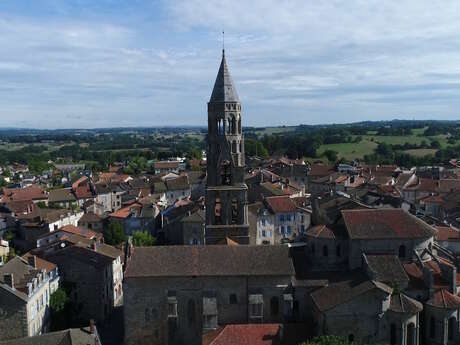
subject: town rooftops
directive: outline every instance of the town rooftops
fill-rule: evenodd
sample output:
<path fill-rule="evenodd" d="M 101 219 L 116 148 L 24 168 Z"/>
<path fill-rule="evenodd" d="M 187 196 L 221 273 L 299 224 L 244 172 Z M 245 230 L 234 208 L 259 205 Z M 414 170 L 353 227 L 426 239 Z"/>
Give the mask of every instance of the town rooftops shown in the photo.
<path fill-rule="evenodd" d="M 400 261 L 398 257 L 394 255 L 365 255 L 365 260 L 369 268 L 374 275 L 374 279 L 386 283 L 391 284 L 395 283 L 408 282 L 409 278 L 405 271 L 403 266 Z"/>
<path fill-rule="evenodd" d="M 455 295 L 444 289 L 443 289 L 434 293 L 433 297 L 429 300 L 429 301 L 425 303 L 430 306 L 446 309 L 458 309 L 460 306 L 460 297 Z"/>
<path fill-rule="evenodd" d="M 354 210 L 341 210 L 342 214 L 350 239 L 390 239 L 399 238 L 403 239 L 412 238 L 428 238 L 434 236 L 435 229 L 423 221 L 401 209 L 359 209 Z"/>
<path fill-rule="evenodd" d="M 460 241 L 460 230 L 456 228 L 445 226 L 436 226 L 436 240 L 439 241 Z"/>
<path fill-rule="evenodd" d="M 291 213 L 296 212 L 296 206 L 289 196 L 275 196 L 273 197 L 268 197 L 265 199 L 268 205 L 274 213 Z"/>
<path fill-rule="evenodd" d="M 391 294 L 393 290 L 388 286 L 386 284 L 371 280 L 361 275 L 358 275 L 339 282 L 333 283 L 328 286 L 315 291 L 311 295 L 314 303 L 320 311 L 326 311 L 348 302 L 373 290 L 379 290 L 386 294 Z"/>
<path fill-rule="evenodd" d="M 13 292 L 15 295 L 24 300 L 27 300 L 28 296 L 28 292 L 27 283 L 31 282 L 34 277 L 38 274 L 39 270 L 29 265 L 27 261 L 21 257 L 17 256 L 12 259 L 2 266 L 0 266 L 0 287 L 6 288 L 7 284 L 6 280 L 5 275 L 12 274 L 13 276 L 14 289 L 8 289 L 8 291 Z"/>
<path fill-rule="evenodd" d="M 34 185 L 24 188 L 17 188 L 11 189 L 3 187 L 3 191 L 2 202 L 5 203 L 9 201 L 13 201 L 36 200 L 44 200 L 48 198 L 46 193 L 39 185 Z"/>
<path fill-rule="evenodd" d="M 177 161 L 159 161 L 153 163 L 154 169 L 177 169 L 179 166 L 179 162 Z"/>
<path fill-rule="evenodd" d="M 71 188 L 60 188 L 62 189 L 58 189 L 50 190 L 48 197 L 48 201 L 51 202 L 62 202 L 75 201 L 76 199 L 73 193 Z"/>
<path fill-rule="evenodd" d="M 400 293 L 391 296 L 390 308 L 388 309 L 396 313 L 402 313 L 413 314 L 423 311 L 423 305 L 419 302 L 405 295 L 405 294 Z"/>
<path fill-rule="evenodd" d="M 211 246 L 190 246 L 136 247 L 127 268 L 126 278 L 141 277 L 167 277 L 219 276 L 290 276 L 294 274 L 294 269 L 287 246 L 256 246 L 250 245 L 240 246 L 215 245 Z"/>
<path fill-rule="evenodd" d="M 3 341 L 0 341 L 0 345 L 86 345 L 91 344 L 91 345 L 100 343 L 96 334 L 98 333 L 92 334 L 89 327 L 83 328 L 76 328 L 41 334 L 36 336 L 22 338 Z"/>

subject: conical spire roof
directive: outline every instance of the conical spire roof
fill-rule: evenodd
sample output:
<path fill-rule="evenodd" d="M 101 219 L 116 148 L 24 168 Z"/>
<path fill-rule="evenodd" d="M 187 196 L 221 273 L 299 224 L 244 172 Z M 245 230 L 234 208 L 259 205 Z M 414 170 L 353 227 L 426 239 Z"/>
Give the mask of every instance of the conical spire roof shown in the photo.
<path fill-rule="evenodd" d="M 222 60 L 220 66 L 214 86 L 210 100 L 210 102 L 239 102 L 238 94 L 234 86 L 233 81 L 228 69 L 225 57 L 225 53 L 223 49 L 222 56 Z"/>

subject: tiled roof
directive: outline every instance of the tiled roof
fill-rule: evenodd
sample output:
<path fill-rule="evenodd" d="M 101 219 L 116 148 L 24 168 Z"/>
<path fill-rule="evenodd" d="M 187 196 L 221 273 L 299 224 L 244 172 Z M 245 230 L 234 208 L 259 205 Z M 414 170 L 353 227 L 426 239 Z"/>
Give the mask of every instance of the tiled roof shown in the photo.
<path fill-rule="evenodd" d="M 279 338 L 280 324 L 233 324 L 231 325 L 226 325 L 224 328 L 210 344 L 211 345 L 268 345 L 277 344 Z"/>
<path fill-rule="evenodd" d="M 406 294 L 399 293 L 391 296 L 390 308 L 389 309 L 394 312 L 398 313 L 402 313 L 413 314 L 423 311 L 423 305 L 419 302 L 405 295 Z"/>
<path fill-rule="evenodd" d="M 295 203 L 291 200 L 289 196 L 275 196 L 273 197 L 268 197 L 265 199 L 268 205 L 272 210 L 273 212 L 278 213 L 291 213 L 296 212 L 296 207 Z"/>
<path fill-rule="evenodd" d="M 25 214 L 30 213 L 36 211 L 37 207 L 35 203 L 31 200 L 20 200 L 18 201 L 9 201 L 5 204 L 7 208 L 16 214 Z"/>
<path fill-rule="evenodd" d="M 62 231 L 75 234 L 91 239 L 100 236 L 102 236 L 96 232 L 93 231 L 85 228 L 73 226 L 74 225 L 67 225 L 62 227 L 57 231 Z"/>
<path fill-rule="evenodd" d="M 407 238 L 429 238 L 435 234 L 435 230 L 431 226 L 414 216 L 401 209 L 361 209 L 359 210 L 342 210 L 342 213 L 348 233 L 351 239 L 362 239 Z"/>
<path fill-rule="evenodd" d="M 332 239 L 336 238 L 334 231 L 329 228 L 325 225 L 317 225 L 312 227 L 307 230 L 307 236 L 310 236 L 318 238 L 327 238 Z"/>
<path fill-rule="evenodd" d="M 53 271 L 56 267 L 56 265 L 55 264 L 36 256 L 36 268 L 40 270 L 43 269 L 44 269 L 48 272 L 49 272 Z M 28 260 L 29 256 L 30 257 L 34 255 L 29 252 L 21 256 L 26 260 Z"/>
<path fill-rule="evenodd" d="M 460 297 L 452 294 L 448 291 L 444 289 L 443 289 L 434 293 L 433 297 L 427 302 L 425 303 L 428 305 L 440 308 L 449 309 L 458 309 L 460 306 Z"/>
<path fill-rule="evenodd" d="M 334 172 L 334 166 L 318 164 L 313 164 L 309 167 L 310 169 L 308 173 L 309 176 L 326 176 Z"/>
<path fill-rule="evenodd" d="M 385 284 L 376 281 L 368 280 L 367 277 L 357 276 L 356 277 L 335 283 L 333 283 L 328 286 L 315 291 L 311 295 L 313 301 L 319 310 L 323 312 L 350 301 L 372 290 L 380 290 L 388 294 L 392 294 L 392 289 Z"/>
<path fill-rule="evenodd" d="M 58 202 L 75 201 L 76 199 L 72 192 L 72 188 L 61 188 L 63 189 L 58 189 L 50 190 L 48 197 L 48 201 L 51 202 Z"/>
<path fill-rule="evenodd" d="M 392 284 L 393 282 L 397 282 L 408 281 L 409 279 L 398 257 L 394 255 L 366 255 L 366 259 L 368 264 L 369 269 L 375 273 L 375 279 L 382 282 Z"/>
<path fill-rule="evenodd" d="M 90 223 L 101 222 L 103 219 L 99 216 L 94 213 L 86 213 L 79 219 L 79 223 Z"/>
<path fill-rule="evenodd" d="M 42 200 L 47 199 L 47 195 L 45 191 L 41 187 L 36 185 L 33 185 L 28 187 L 22 188 L 9 189 L 4 187 L 3 190 L 2 202 L 5 203 L 9 201 L 13 201 L 36 200 Z"/>
<path fill-rule="evenodd" d="M 76 328 L 52 332 L 34 336 L 22 338 L 3 341 L 0 341 L 0 345 L 82 345 L 95 344 L 99 343 L 99 340 L 96 340 L 96 336 L 90 332 L 89 327 L 83 328 Z"/>
<path fill-rule="evenodd" d="M 180 176 L 180 177 L 172 179 L 167 180 L 165 183 L 168 191 L 181 190 L 189 189 L 190 187 L 187 176 Z"/>
<path fill-rule="evenodd" d="M 155 169 L 177 169 L 179 166 L 179 162 L 177 161 L 157 161 L 159 162 L 154 162 L 153 165 Z"/>
<path fill-rule="evenodd" d="M 145 247 L 136 247 L 127 268 L 126 277 L 163 277 L 186 276 L 255 276 L 274 275 L 289 276 L 294 274 L 294 270 L 287 246 L 256 246 L 248 245 L 242 246 L 214 245 L 212 246 L 167 246 Z"/>
<path fill-rule="evenodd" d="M 456 228 L 444 226 L 436 226 L 436 240 L 439 241 L 460 241 L 460 230 Z"/>

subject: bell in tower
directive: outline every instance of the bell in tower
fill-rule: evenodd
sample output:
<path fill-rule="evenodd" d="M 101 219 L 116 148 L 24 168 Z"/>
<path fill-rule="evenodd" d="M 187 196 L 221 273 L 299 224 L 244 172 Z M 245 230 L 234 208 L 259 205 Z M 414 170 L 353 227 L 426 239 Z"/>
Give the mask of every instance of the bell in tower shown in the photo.
<path fill-rule="evenodd" d="M 247 205 L 247 187 L 244 181 L 245 164 L 244 151 L 244 141 L 241 123 L 241 104 L 226 63 L 225 52 L 223 49 L 221 62 L 208 107 L 208 127 L 207 160 L 206 214 L 206 221 L 205 244 L 216 244 L 223 243 L 230 239 L 241 244 L 249 244 Z"/>

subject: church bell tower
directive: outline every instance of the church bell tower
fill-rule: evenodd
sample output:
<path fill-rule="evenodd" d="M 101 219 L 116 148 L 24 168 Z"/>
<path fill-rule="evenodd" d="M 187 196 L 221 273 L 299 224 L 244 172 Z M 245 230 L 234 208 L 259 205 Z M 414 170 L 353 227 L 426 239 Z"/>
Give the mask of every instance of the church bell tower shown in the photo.
<path fill-rule="evenodd" d="M 205 244 L 215 244 L 226 243 L 229 239 L 243 245 L 249 243 L 249 233 L 247 202 L 247 187 L 244 181 L 245 169 L 244 142 L 242 131 L 241 104 L 226 63 L 225 54 L 223 49 L 221 62 L 208 107 L 207 167 L 206 208 Z"/>

